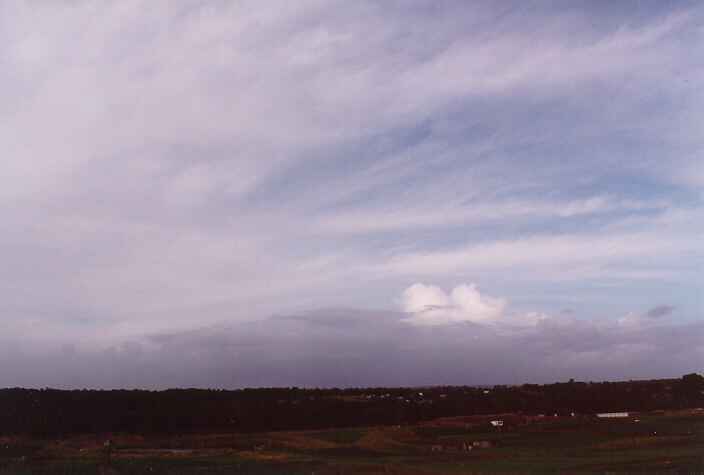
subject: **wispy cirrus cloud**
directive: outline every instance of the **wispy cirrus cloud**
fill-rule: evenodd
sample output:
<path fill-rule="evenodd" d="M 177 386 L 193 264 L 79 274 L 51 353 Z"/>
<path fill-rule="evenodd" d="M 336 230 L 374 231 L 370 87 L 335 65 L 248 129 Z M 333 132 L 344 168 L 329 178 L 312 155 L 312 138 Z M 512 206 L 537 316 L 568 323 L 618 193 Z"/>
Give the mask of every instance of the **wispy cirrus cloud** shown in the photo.
<path fill-rule="evenodd" d="M 698 236 L 673 236 L 668 233 L 646 231 L 617 233 L 545 235 L 525 236 L 517 239 L 491 240 L 471 244 L 457 249 L 422 252 L 415 251 L 400 253 L 377 266 L 379 272 L 400 273 L 450 274 L 460 272 L 464 269 L 471 269 L 477 272 L 484 269 L 519 268 L 568 271 L 562 276 L 568 276 L 570 270 L 582 270 L 586 267 L 601 268 L 620 264 L 628 269 L 635 261 L 655 265 L 662 261 L 671 262 L 673 255 L 684 261 L 689 253 L 698 250 Z M 641 261 L 647 257 L 649 261 Z"/>
<path fill-rule="evenodd" d="M 509 202 L 487 202 L 452 203 L 443 202 L 430 204 L 422 203 L 388 209 L 378 208 L 354 211 L 337 210 L 322 218 L 313 218 L 314 225 L 322 232 L 326 231 L 354 233 L 362 233 L 440 228 L 450 228 L 476 224 L 483 224 L 508 220 L 532 220 L 566 218 L 599 213 L 616 213 L 647 209 L 658 209 L 664 207 L 664 203 L 613 202 L 600 196 L 563 203 L 513 201 Z"/>

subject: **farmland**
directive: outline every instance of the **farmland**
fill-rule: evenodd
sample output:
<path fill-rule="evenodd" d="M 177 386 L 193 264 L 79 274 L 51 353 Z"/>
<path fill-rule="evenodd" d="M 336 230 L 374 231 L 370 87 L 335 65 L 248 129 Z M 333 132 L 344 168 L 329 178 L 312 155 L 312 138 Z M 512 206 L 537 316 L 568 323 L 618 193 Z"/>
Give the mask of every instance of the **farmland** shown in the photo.
<path fill-rule="evenodd" d="M 373 472 L 422 473 L 510 471 L 517 472 L 556 471 L 575 472 L 660 472 L 665 471 L 704 472 L 704 411 L 693 409 L 630 414 L 628 418 L 600 419 L 591 414 L 555 417 L 512 413 L 475 416 L 442 417 L 412 425 L 404 425 L 248 433 L 218 433 L 171 436 L 126 434 L 72 435 L 62 438 L 40 439 L 23 436 L 5 436 L 0 439 L 0 473 L 162 473 L 166 472 L 199 473 L 368 473 Z M 503 420 L 504 426 L 492 426 L 490 420 Z"/>

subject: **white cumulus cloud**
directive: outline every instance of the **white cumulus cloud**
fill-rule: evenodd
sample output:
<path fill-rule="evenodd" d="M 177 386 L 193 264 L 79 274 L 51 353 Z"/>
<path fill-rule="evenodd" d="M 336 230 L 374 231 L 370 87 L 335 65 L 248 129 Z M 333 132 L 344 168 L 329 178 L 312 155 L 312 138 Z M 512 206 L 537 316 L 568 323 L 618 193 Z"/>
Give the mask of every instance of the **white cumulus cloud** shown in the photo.
<path fill-rule="evenodd" d="M 442 289 L 434 285 L 426 285 L 418 283 L 405 289 L 399 302 L 404 312 L 412 315 L 405 320 L 414 325 L 439 325 L 460 322 L 468 322 L 484 324 L 497 323 L 505 323 L 513 318 L 504 314 L 506 303 L 505 299 L 482 296 L 474 283 L 468 285 L 464 284 L 456 286 L 450 294 L 445 293 Z"/>

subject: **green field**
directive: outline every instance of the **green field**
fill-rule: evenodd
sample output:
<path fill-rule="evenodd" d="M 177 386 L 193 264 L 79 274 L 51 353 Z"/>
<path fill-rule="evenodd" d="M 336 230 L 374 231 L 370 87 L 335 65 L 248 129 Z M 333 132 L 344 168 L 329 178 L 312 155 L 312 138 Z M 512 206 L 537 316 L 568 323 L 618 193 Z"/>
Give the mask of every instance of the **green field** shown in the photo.
<path fill-rule="evenodd" d="M 61 440 L 42 441 L 5 437 L 0 445 L 0 473 L 252 473 L 426 473 L 507 471 L 512 472 L 622 472 L 668 472 L 691 473 L 704 472 L 704 414 L 701 410 L 657 415 L 642 414 L 623 419 L 598 419 L 594 417 L 546 418 L 530 423 L 516 423 L 496 429 L 487 422 L 491 417 L 467 420 L 440 419 L 414 426 L 243 434 L 207 434 L 152 438 L 120 434 L 77 437 Z M 461 450 L 475 441 L 490 441 L 491 447 Z M 109 438 L 111 444 L 106 447 L 103 442 Z"/>

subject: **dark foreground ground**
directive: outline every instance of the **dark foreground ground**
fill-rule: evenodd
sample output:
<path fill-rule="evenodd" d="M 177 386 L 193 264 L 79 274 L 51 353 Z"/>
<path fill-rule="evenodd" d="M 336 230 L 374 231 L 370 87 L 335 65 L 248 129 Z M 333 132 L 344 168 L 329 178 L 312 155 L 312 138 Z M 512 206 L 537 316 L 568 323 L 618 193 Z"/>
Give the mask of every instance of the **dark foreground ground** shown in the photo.
<path fill-rule="evenodd" d="M 565 417 L 511 414 L 443 418 L 413 426 L 393 426 L 317 431 L 293 431 L 252 434 L 207 434 L 167 437 L 148 437 L 125 434 L 73 436 L 64 439 L 38 440 L 21 437 L 4 437 L 0 439 L 0 473 L 68 474 L 73 473 L 363 473 L 442 473 L 458 471 L 479 472 L 502 471 L 518 472 L 639 473 L 704 473 L 704 410 L 630 414 L 628 418 L 600 419 L 592 415 Z M 503 420 L 503 427 L 492 426 L 490 420 Z"/>

